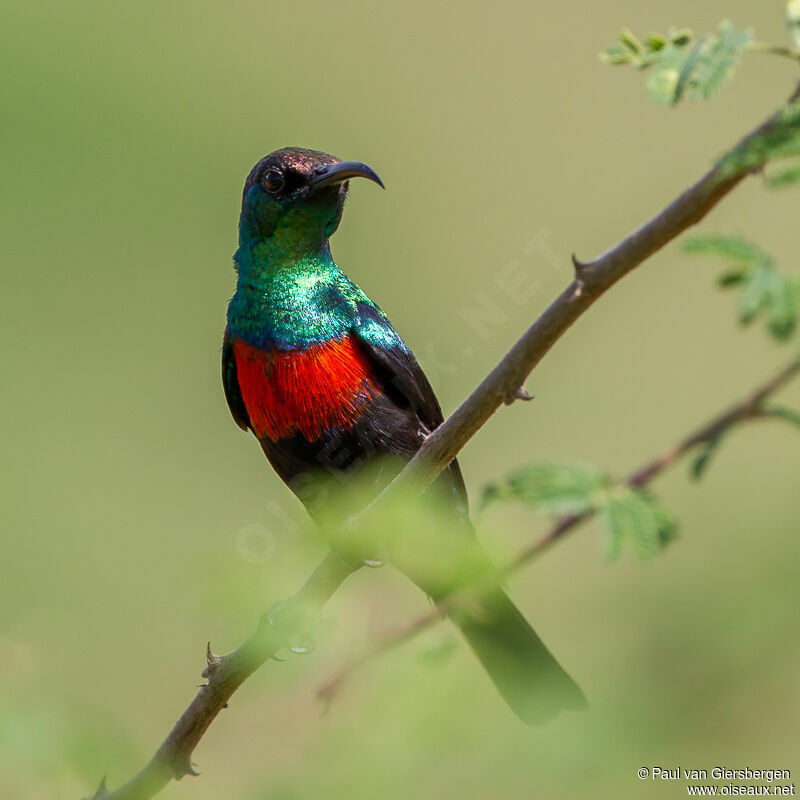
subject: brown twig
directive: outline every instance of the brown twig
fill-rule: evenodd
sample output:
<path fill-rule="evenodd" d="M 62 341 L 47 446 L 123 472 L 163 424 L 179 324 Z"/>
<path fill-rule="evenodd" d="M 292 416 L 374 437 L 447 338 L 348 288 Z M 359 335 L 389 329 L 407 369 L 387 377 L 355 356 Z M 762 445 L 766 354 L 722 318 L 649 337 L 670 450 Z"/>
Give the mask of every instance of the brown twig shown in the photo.
<path fill-rule="evenodd" d="M 586 264 L 574 259 L 575 277 L 461 406 L 425 440 L 418 453 L 380 496 L 352 520 L 348 533 L 352 542 L 357 544 L 360 536 L 380 528 L 382 514 L 397 491 L 423 491 L 448 464 L 501 404 L 523 395 L 522 387 L 528 375 L 569 327 L 607 290 L 633 269 L 703 217 L 755 169 L 750 165 L 732 169 L 716 166 L 656 216 L 603 255 Z M 315 571 L 297 595 L 285 604 L 280 624 L 262 625 L 250 639 L 223 659 L 218 669 L 209 664 L 209 683 L 201 689 L 146 767 L 126 784 L 110 792 L 103 784 L 95 794 L 95 800 L 150 800 L 172 779 L 192 772 L 190 756 L 210 724 L 244 680 L 286 642 L 292 631 L 285 619 L 314 616 L 352 570 L 330 555 Z M 782 119 L 776 113 L 739 143 L 738 148 L 770 131 Z"/>
<path fill-rule="evenodd" d="M 800 359 L 795 359 L 748 396 L 705 424 L 674 446 L 638 469 L 619 483 L 623 486 L 643 487 L 695 448 L 712 441 L 742 422 L 763 418 L 763 404 L 766 399 L 800 373 Z M 441 621 L 451 607 L 458 605 L 458 593 L 439 601 L 435 610 L 414 619 L 405 625 L 381 637 L 360 655 L 346 663 L 320 686 L 318 696 L 328 707 L 342 687 L 359 668 L 372 659 L 407 641 Z M 503 577 L 526 565 L 571 531 L 594 516 L 596 512 L 590 511 L 562 516 L 544 536 L 522 551 L 499 572 Z"/>
<path fill-rule="evenodd" d="M 351 522 L 353 531 L 363 524 L 368 530 L 380 517 L 385 505 L 396 492 L 423 491 L 455 457 L 464 445 L 503 403 L 516 396 L 533 370 L 558 340 L 593 303 L 623 277 L 690 227 L 700 221 L 749 174 L 758 171 L 763 165 L 748 164 L 729 169 L 727 156 L 648 222 L 591 262 L 581 262 L 573 255 L 574 279 L 520 338 L 483 381 L 446 421 L 429 435 L 413 458 L 385 490 Z M 779 111 L 743 139 L 730 153 L 745 150 L 751 142 L 756 142 L 783 122 Z M 800 97 L 800 84 L 788 101 L 793 102 Z"/>
<path fill-rule="evenodd" d="M 193 750 L 217 715 L 226 707 L 231 696 L 254 671 L 314 623 L 328 599 L 333 595 L 353 570 L 332 553 L 324 559 L 299 591 L 289 600 L 265 614 L 253 635 L 235 650 L 226 656 L 217 656 L 207 647 L 207 666 L 203 673 L 207 680 L 145 768 L 125 784 L 112 791 L 106 789 L 104 780 L 91 800 L 146 800 L 153 797 L 173 779 L 178 780 L 187 774 L 196 775 L 191 763 Z"/>

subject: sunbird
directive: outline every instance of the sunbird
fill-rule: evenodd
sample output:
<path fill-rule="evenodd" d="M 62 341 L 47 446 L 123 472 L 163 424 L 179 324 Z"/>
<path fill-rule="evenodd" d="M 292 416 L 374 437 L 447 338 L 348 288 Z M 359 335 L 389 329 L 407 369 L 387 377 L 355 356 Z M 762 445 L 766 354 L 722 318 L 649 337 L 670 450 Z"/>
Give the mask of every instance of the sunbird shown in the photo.
<path fill-rule="evenodd" d="M 236 290 L 228 306 L 222 353 L 222 377 L 227 404 L 237 425 L 255 435 L 273 468 L 315 518 L 320 518 L 330 493 L 346 493 L 347 482 L 374 467 L 384 482 L 416 453 L 427 435 L 444 421 L 440 405 L 421 367 L 386 315 L 333 261 L 329 241 L 341 222 L 350 179 L 364 178 L 384 187 L 376 172 L 362 162 L 343 161 L 322 151 L 287 146 L 259 159 L 245 181 L 239 225 L 239 245 L 233 260 L 238 274 Z M 482 577 L 473 597 L 445 608 L 514 712 L 529 725 L 545 721 L 563 710 L 583 708 L 585 701 L 579 686 L 564 671 L 494 577 L 490 560 L 479 546 L 468 516 L 466 489 L 458 463 L 454 460 L 426 494 L 436 494 L 455 524 L 427 530 L 421 547 L 428 569 L 406 572 L 436 603 L 459 587 L 461 564 Z M 327 476 L 325 494 L 308 490 L 316 476 Z"/>

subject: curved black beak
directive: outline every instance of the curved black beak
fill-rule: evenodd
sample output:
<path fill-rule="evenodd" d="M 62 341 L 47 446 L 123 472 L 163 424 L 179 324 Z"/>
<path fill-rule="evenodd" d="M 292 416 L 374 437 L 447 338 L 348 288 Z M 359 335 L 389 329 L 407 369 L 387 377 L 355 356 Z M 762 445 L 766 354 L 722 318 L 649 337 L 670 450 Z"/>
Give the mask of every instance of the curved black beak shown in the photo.
<path fill-rule="evenodd" d="M 310 188 L 317 188 L 340 183 L 355 177 L 362 177 L 377 183 L 381 188 L 385 188 L 380 178 L 370 167 L 363 163 L 355 161 L 343 161 L 336 163 L 319 167 L 314 173 L 309 182 Z"/>

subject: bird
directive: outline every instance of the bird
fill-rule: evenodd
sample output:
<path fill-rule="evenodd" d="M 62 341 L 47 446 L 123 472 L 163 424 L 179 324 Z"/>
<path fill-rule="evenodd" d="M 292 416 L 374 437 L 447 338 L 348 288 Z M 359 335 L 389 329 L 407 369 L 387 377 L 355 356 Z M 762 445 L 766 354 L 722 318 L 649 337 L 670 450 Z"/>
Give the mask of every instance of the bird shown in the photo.
<path fill-rule="evenodd" d="M 249 172 L 244 185 L 234 265 L 237 275 L 236 290 L 228 305 L 222 352 L 222 381 L 228 408 L 239 427 L 254 434 L 272 467 L 317 521 L 346 493 L 347 479 L 368 475 L 367 490 L 376 493 L 415 454 L 427 436 L 444 421 L 441 407 L 422 368 L 385 313 L 334 262 L 329 241 L 341 223 L 350 180 L 361 177 L 384 188 L 376 172 L 363 162 L 342 160 L 323 151 L 287 146 L 262 157 Z M 448 518 L 452 525 L 433 524 L 435 534 L 408 538 L 408 549 L 420 550 L 429 569 L 414 569 L 407 558 L 401 568 L 437 604 L 466 584 L 469 577 L 481 576 L 471 597 L 445 608 L 505 700 L 519 718 L 530 725 L 545 722 L 562 711 L 583 709 L 586 699 L 504 591 L 487 554 L 481 549 L 469 518 L 466 488 L 458 462 L 454 459 L 425 494 L 437 497 L 438 521 Z"/>

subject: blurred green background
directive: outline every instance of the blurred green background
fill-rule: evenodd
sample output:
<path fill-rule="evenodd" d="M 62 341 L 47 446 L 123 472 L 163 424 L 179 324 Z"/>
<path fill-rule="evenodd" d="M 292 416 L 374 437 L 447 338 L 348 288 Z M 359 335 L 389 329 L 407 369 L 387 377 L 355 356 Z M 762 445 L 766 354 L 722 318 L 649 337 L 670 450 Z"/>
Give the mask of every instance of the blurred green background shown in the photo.
<path fill-rule="evenodd" d="M 296 502 L 271 472 L 256 443 L 236 429 L 224 404 L 218 366 L 242 182 L 253 162 L 273 148 L 296 143 L 363 160 L 377 168 L 389 191 L 354 185 L 344 223 L 332 246 L 337 260 L 387 312 L 427 369 L 447 412 L 455 407 L 569 278 L 569 253 L 587 257 L 602 251 L 664 204 L 788 95 L 797 76 L 791 62 L 750 54 L 732 86 L 713 102 L 670 110 L 647 104 L 640 75 L 599 65 L 596 54 L 626 25 L 641 33 L 674 25 L 709 31 L 725 15 L 767 40 L 784 43 L 783 3 L 721 0 L 460 3 L 7 2 L 0 32 L 2 312 L 4 358 L 0 687 L 0 798 L 80 798 L 106 773 L 113 787 L 143 764 L 196 690 L 206 639 L 225 652 L 249 633 L 262 609 L 293 591 L 322 551 Z M 510 592 L 591 699 L 592 711 L 528 730 L 505 708 L 469 652 L 445 624 L 365 668 L 323 716 L 314 689 L 373 635 L 428 609 L 427 600 L 389 568 L 357 574 L 330 606 L 328 629 L 314 654 L 267 665 L 240 691 L 195 752 L 202 777 L 168 787 L 164 798 L 371 798 L 678 797 L 684 786 L 638 781 L 639 766 L 798 768 L 799 658 L 797 633 L 800 440 L 781 425 L 763 425 L 736 433 L 699 487 L 679 467 L 657 483 L 662 501 L 681 518 L 681 539 L 651 563 L 603 563 L 597 526 L 587 527 L 510 581 Z M 537 401 L 503 410 L 470 442 L 461 459 L 473 497 L 487 481 L 531 460 L 586 461 L 622 473 L 659 452 L 773 371 L 789 352 L 735 323 L 732 299 L 712 288 L 717 265 L 685 258 L 671 246 L 614 289 L 558 345 L 528 383 Z M 797 259 L 797 194 L 768 192 L 751 179 L 715 211 L 704 230 L 739 232 L 765 245 L 790 269 Z M 511 508 L 487 517 L 482 539 L 500 560 L 544 530 L 547 522 Z M 519 303 L 503 293 L 494 276 L 515 259 L 533 290 Z M 504 310 L 482 335 L 467 322 L 471 310 L 495 304 Z M 435 658 L 450 641 L 459 643 L 449 658 Z"/>

